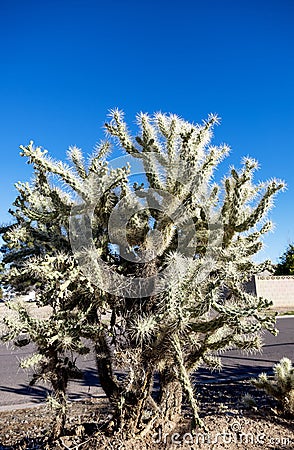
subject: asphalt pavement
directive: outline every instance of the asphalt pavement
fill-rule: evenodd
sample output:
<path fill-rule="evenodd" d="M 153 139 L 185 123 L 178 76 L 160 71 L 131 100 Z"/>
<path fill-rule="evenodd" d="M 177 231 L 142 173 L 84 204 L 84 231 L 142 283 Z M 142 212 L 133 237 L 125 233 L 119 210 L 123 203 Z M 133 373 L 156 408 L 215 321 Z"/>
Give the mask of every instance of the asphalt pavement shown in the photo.
<path fill-rule="evenodd" d="M 277 320 L 277 327 L 280 332 L 276 337 L 267 332 L 264 333 L 264 345 L 260 353 L 249 355 L 244 352 L 236 351 L 230 351 L 222 354 L 223 367 L 221 371 L 213 372 L 204 368 L 199 369 L 193 376 L 195 383 L 217 383 L 240 380 L 258 376 L 262 372 L 271 373 L 273 365 L 285 356 L 294 361 L 294 317 L 285 316 Z M 45 400 L 50 390 L 48 385 L 42 384 L 31 387 L 29 386 L 30 372 L 19 368 L 19 361 L 31 353 L 32 348 L 27 347 L 19 349 L 13 349 L 2 344 L 0 348 L 0 410 L 15 409 L 19 407 L 37 405 Z M 83 380 L 69 382 L 69 399 L 74 400 L 105 396 L 96 374 L 94 355 L 90 354 L 80 359 L 78 365 L 83 369 L 84 375 Z"/>

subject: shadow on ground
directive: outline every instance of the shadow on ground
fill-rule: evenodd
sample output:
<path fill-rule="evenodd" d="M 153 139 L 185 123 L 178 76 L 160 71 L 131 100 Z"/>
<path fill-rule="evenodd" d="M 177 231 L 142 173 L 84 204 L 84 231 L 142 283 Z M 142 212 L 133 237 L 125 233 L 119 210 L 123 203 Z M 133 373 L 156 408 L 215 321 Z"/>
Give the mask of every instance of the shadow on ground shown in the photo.
<path fill-rule="evenodd" d="M 236 361 L 232 367 L 229 363 L 230 357 L 222 357 L 226 362 L 221 371 L 211 371 L 210 369 L 202 368 L 193 373 L 192 378 L 195 385 L 204 384 L 212 384 L 217 383 L 232 382 L 240 380 L 244 380 L 257 377 L 260 373 L 265 372 L 272 375 L 272 361 L 263 360 L 263 363 L 268 363 L 267 365 L 261 364 L 257 365 L 247 364 L 241 363 L 236 366 Z M 69 400 L 81 400 L 94 397 L 98 398 L 104 396 L 97 374 L 96 369 L 91 367 L 87 367 L 83 369 L 83 378 L 79 380 L 71 380 L 69 384 Z M 44 401 L 51 392 L 50 387 L 42 384 L 33 386 L 23 383 L 13 387 L 4 385 L 0 386 L 0 393 L 10 393 L 19 398 L 19 403 L 23 403 L 26 401 L 32 403 L 39 403 Z M 117 372 L 118 379 L 122 380 L 125 375 L 123 372 Z M 155 376 L 154 387 L 156 391 L 158 387 L 158 377 Z M 250 358 L 243 357 L 238 359 L 245 361 Z M 17 397 L 15 403 L 17 403 Z"/>
<path fill-rule="evenodd" d="M 268 366 L 261 364 L 257 365 L 247 364 L 230 365 L 228 360 L 220 371 L 211 371 L 210 369 L 202 368 L 193 373 L 192 377 L 193 381 L 197 384 L 210 383 L 218 383 L 232 381 L 244 380 L 252 378 L 256 378 L 260 373 L 264 372 L 270 375 L 273 373 L 271 360 Z M 242 358 L 242 360 L 246 360 L 248 358 Z"/>

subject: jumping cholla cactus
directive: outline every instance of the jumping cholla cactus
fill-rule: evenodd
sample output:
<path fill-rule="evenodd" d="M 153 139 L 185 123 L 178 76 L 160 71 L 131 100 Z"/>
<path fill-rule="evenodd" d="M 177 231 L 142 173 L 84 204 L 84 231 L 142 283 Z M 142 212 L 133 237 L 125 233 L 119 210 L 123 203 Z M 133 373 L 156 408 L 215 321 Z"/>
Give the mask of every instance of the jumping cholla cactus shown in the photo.
<path fill-rule="evenodd" d="M 278 363 L 274 365 L 273 370 L 274 374 L 273 378 L 268 378 L 266 373 L 261 373 L 257 379 L 252 379 L 251 382 L 257 387 L 264 390 L 268 394 L 280 402 L 282 413 L 294 417 L 294 368 L 290 359 L 284 356 Z"/>
<path fill-rule="evenodd" d="M 219 118 L 212 115 L 200 125 L 187 122 L 175 115 L 138 114 L 139 135 L 134 138 L 128 130 L 122 111 L 114 110 L 105 126 L 109 139 L 99 144 L 91 158 L 86 162 L 76 146 L 69 149 L 70 166 L 50 159 L 45 151 L 31 143 L 21 149 L 21 153 L 35 169 L 33 183 L 17 183 L 18 195 L 11 211 L 16 223 L 0 229 L 5 243 L 2 249 L 4 265 L 1 282 L 24 294 L 30 285 L 36 287 L 38 306 L 50 306 L 49 319 L 32 319 L 23 306 L 18 307 L 19 319 L 7 320 L 6 340 L 15 340 L 24 345 L 31 341 L 36 344 L 36 355 L 30 361 L 36 368 L 35 378 L 45 377 L 51 382 L 58 407 L 55 435 L 61 434 L 65 421 L 67 381 L 76 372 L 75 357 L 94 349 L 100 382 L 115 411 L 112 422 L 127 435 L 147 433 L 156 423 L 162 426 L 179 418 L 184 393 L 192 408 L 195 426 L 203 424 L 199 417 L 191 375 L 203 363 L 212 368 L 221 368 L 220 352 L 234 347 L 249 351 L 261 349 L 262 341 L 259 333 L 264 328 L 275 334 L 275 317 L 268 313 L 269 301 L 246 293 L 243 287 L 252 275 L 267 267 L 269 263 L 257 264 L 251 258 L 262 246 L 261 236 L 271 229 L 271 223 L 264 220 L 276 193 L 284 186 L 282 182 L 275 180 L 255 185 L 252 178 L 258 163 L 246 157 L 240 170 L 235 169 L 218 184 L 213 181 L 214 170 L 229 151 L 227 146 L 211 146 L 212 131 Z M 113 141 L 123 158 L 119 168 L 108 159 Z M 158 396 L 152 393 L 155 377 L 160 380 Z M 121 367 L 126 375 L 118 380 L 114 372 Z M 130 182 L 139 165 L 141 171 L 135 183 Z"/>

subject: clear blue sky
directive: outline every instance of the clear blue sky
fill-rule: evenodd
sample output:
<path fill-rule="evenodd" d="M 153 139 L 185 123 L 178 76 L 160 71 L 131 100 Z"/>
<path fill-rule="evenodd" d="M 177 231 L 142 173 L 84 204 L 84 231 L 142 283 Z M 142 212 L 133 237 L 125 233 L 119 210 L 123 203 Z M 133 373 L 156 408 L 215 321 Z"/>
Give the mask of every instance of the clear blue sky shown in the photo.
<path fill-rule="evenodd" d="M 294 0 L 212 0 L 208 2 L 195 0 L 102 1 L 96 0 L 0 0 L 0 93 L 0 145 L 1 163 L 0 186 L 0 222 L 7 222 L 10 218 L 7 211 L 15 197 L 14 181 L 30 179 L 31 169 L 19 155 L 19 145 L 28 143 L 31 139 L 48 150 L 55 158 L 64 159 L 67 147 L 75 144 L 88 153 L 102 136 L 101 128 L 109 108 L 118 107 L 125 110 L 127 121 L 133 122 L 136 112 L 173 112 L 195 122 L 201 121 L 210 111 L 222 117 L 222 124 L 216 129 L 214 143 L 218 144 L 224 141 L 232 147 L 231 155 L 222 163 L 220 170 L 225 174 L 231 164 L 239 165 L 242 156 L 249 155 L 257 159 L 261 166 L 256 179 L 282 178 L 287 182 L 288 190 L 279 195 L 270 216 L 277 228 L 265 240 L 266 247 L 261 257 L 269 257 L 275 262 L 290 242 L 294 242 L 294 173 L 293 169 L 294 131 Z"/>

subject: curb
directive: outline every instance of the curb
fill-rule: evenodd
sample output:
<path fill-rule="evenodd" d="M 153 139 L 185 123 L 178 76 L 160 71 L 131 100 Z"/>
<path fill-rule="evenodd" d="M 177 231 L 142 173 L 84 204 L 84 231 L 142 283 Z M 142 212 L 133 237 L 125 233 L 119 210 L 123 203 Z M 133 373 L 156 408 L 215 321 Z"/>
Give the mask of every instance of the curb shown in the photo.
<path fill-rule="evenodd" d="M 25 403 L 21 404 L 5 405 L 1 405 L 0 408 L 0 412 L 7 412 L 17 410 L 26 409 L 30 409 L 38 407 L 45 405 L 45 402 L 41 402 L 37 403 Z"/>
<path fill-rule="evenodd" d="M 294 317 L 294 315 L 290 315 L 284 314 L 286 315 L 280 315 L 282 316 L 278 315 L 277 318 L 278 319 L 285 319 L 289 318 L 293 319 Z"/>

